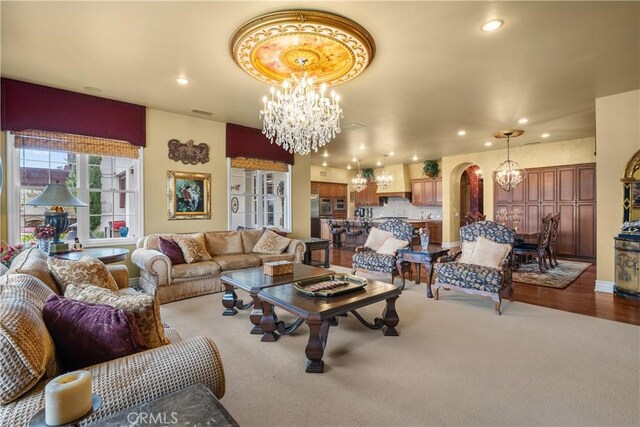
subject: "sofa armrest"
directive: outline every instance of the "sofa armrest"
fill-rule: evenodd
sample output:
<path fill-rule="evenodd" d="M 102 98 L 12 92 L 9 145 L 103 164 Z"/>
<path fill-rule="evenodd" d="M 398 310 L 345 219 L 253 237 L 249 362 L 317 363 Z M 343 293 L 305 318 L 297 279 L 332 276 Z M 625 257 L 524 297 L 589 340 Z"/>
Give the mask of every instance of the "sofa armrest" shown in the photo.
<path fill-rule="evenodd" d="M 196 384 L 202 383 L 212 390 L 216 397 L 221 398 L 225 392 L 225 381 L 223 365 L 217 349 L 213 341 L 206 337 L 197 337 L 86 368 L 93 376 L 93 391 L 102 397 L 102 405 L 96 414 L 83 421 L 80 426 L 105 418 L 142 403 L 152 401 Z M 44 404 L 44 389 L 46 382 L 42 381 L 32 390 L 17 400 L 6 405 L 0 406 L 0 425 L 27 425 L 30 419 Z"/>
<path fill-rule="evenodd" d="M 294 262 L 299 263 L 303 261 L 305 250 L 306 252 L 306 245 L 300 240 L 292 239 L 285 253 L 294 254 L 295 256 Z"/>
<path fill-rule="evenodd" d="M 370 249 L 364 246 L 359 246 L 355 248 L 354 252 L 357 253 L 364 252 L 370 250 Z"/>
<path fill-rule="evenodd" d="M 451 249 L 446 255 L 439 258 L 438 261 L 440 263 L 450 262 L 454 262 L 458 260 L 462 254 L 462 252 L 460 251 L 455 252 Z"/>
<path fill-rule="evenodd" d="M 156 286 L 166 286 L 171 284 L 171 275 L 172 263 L 168 257 L 157 250 L 139 248 L 134 250 L 131 256 L 132 262 L 139 267 L 139 268 L 155 278 L 156 282 Z"/>
<path fill-rule="evenodd" d="M 107 265 L 107 268 L 118 285 L 119 289 L 123 289 L 129 287 L 129 274 L 128 269 L 126 265 L 116 264 Z"/>

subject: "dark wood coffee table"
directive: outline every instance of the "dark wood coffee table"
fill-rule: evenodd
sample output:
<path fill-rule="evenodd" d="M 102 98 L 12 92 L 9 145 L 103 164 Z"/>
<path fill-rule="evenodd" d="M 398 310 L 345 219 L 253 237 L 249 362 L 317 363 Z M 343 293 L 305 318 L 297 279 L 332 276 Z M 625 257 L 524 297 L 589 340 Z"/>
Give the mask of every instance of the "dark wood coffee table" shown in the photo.
<path fill-rule="evenodd" d="M 403 289 L 405 285 L 405 272 L 410 271 L 411 265 L 416 263 L 417 276 L 415 284 L 420 284 L 421 265 L 425 265 L 428 274 L 427 291 L 427 298 L 433 298 L 432 290 L 431 288 L 433 276 L 433 266 L 438 260 L 440 258 L 448 253 L 449 249 L 434 245 L 429 245 L 426 250 L 417 251 L 406 249 L 402 249 L 398 251 L 396 265 L 401 277 L 401 289 Z"/>
<path fill-rule="evenodd" d="M 225 293 L 222 299 L 222 303 L 225 308 L 223 316 L 232 316 L 236 314 L 239 308 L 241 310 L 253 309 L 250 315 L 250 321 L 254 325 L 251 334 L 263 334 L 263 330 L 259 327 L 262 316 L 262 307 L 258 299 L 258 293 L 263 289 L 290 283 L 299 280 L 325 276 L 334 274 L 333 271 L 307 265 L 296 263 L 292 274 L 276 276 L 271 276 L 264 274 L 263 266 L 226 273 L 221 276 L 221 281 L 225 289 Z M 238 299 L 235 289 L 241 289 L 246 292 L 251 296 L 252 300 L 245 304 L 242 299 Z"/>
<path fill-rule="evenodd" d="M 325 268 L 330 268 L 329 257 L 329 252 L 330 240 L 312 237 L 311 238 L 301 239 L 305 244 L 306 249 L 304 255 L 304 259 L 303 263 L 307 265 L 321 265 Z M 318 264 L 312 260 L 312 251 L 323 250 L 324 252 L 324 261 Z"/>
<path fill-rule="evenodd" d="M 400 321 L 395 308 L 395 302 L 401 293 L 400 289 L 394 285 L 369 279 L 367 285 L 360 290 L 329 298 L 317 298 L 306 296 L 295 290 L 293 284 L 264 288 L 259 292 L 258 297 L 262 306 L 263 314 L 260 325 L 264 332 L 262 341 L 272 342 L 278 340 L 278 322 L 275 313 L 274 306 L 282 309 L 300 318 L 292 326 L 298 327 L 302 322 L 306 322 L 309 328 L 309 337 L 305 352 L 308 359 L 305 372 L 316 373 L 322 373 L 324 369 L 323 355 L 327 340 L 330 325 L 337 326 L 337 316 L 344 315 L 350 311 L 362 324 L 371 329 L 382 330 L 385 336 L 399 336 L 396 327 Z M 381 318 L 376 318 L 372 324 L 368 322 L 355 310 L 381 301 L 386 301 L 386 305 Z"/>

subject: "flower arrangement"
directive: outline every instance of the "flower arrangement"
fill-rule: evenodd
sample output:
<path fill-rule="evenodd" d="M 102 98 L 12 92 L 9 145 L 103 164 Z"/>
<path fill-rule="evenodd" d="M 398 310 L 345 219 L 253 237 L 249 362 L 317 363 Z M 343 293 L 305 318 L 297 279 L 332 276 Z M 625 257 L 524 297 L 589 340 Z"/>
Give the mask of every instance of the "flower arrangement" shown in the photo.
<path fill-rule="evenodd" d="M 36 239 L 41 240 L 43 239 L 48 240 L 52 238 L 54 236 L 55 232 L 54 228 L 50 225 L 49 224 L 45 225 L 39 226 L 36 227 L 34 235 L 35 235 Z"/>
<path fill-rule="evenodd" d="M 25 247 L 23 244 L 10 245 L 5 242 L 3 240 L 0 244 L 0 262 L 7 267 L 11 267 L 10 266 L 13 260 L 19 253 L 23 251 Z"/>

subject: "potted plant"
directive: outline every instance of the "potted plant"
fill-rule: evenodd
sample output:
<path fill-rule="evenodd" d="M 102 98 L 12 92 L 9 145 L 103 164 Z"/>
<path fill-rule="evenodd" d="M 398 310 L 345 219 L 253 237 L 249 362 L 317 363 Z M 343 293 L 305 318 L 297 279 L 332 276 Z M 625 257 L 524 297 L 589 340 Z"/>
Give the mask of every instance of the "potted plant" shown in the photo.
<path fill-rule="evenodd" d="M 366 179 L 370 182 L 374 180 L 374 170 L 371 168 L 363 168 L 361 172 L 362 177 Z"/>
<path fill-rule="evenodd" d="M 435 160 L 428 160 L 424 162 L 423 167 L 423 173 L 428 177 L 436 178 L 438 176 L 439 170 L 438 162 Z"/>

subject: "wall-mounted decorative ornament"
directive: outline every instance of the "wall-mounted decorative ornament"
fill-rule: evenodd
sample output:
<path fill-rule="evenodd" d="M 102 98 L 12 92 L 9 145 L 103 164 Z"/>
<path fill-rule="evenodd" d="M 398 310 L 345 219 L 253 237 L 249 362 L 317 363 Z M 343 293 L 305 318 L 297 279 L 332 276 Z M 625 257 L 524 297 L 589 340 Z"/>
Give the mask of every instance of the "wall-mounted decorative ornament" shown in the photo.
<path fill-rule="evenodd" d="M 194 144 L 193 140 L 188 140 L 185 144 L 176 139 L 170 139 L 168 142 L 169 158 L 175 161 L 180 161 L 184 164 L 190 164 L 194 165 L 200 163 L 205 163 L 209 162 L 209 147 L 206 143 Z"/>

